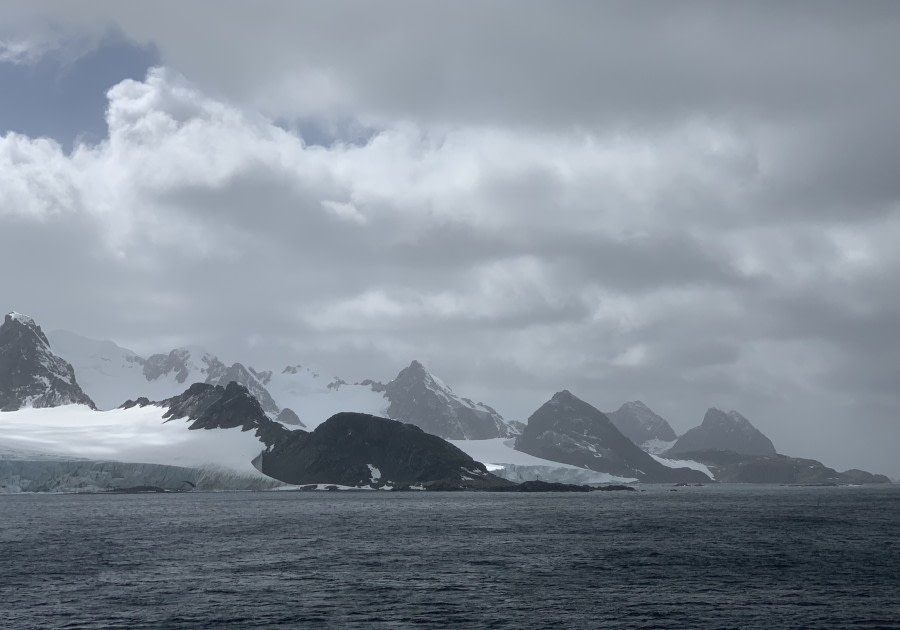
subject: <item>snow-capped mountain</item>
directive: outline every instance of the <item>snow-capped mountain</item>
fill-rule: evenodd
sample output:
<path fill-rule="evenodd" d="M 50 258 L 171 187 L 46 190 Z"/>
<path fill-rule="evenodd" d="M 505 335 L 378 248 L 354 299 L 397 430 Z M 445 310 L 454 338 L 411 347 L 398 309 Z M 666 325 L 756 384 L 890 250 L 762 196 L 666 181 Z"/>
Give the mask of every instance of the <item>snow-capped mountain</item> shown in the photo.
<path fill-rule="evenodd" d="M 677 435 L 667 421 L 655 413 L 641 401 L 634 401 L 623 404 L 617 411 L 605 413 L 619 431 L 636 444 L 649 451 L 655 446 L 662 443 L 672 443 L 677 439 Z"/>
<path fill-rule="evenodd" d="M 6 315 L 0 329 L 0 411 L 13 411 L 26 407 L 42 408 L 73 404 L 81 404 L 93 408 L 95 404 L 77 383 L 73 367 L 51 349 L 50 343 L 40 327 L 30 317 L 14 312 Z"/>
<path fill-rule="evenodd" d="M 60 330 L 50 333 L 49 338 L 60 355 L 72 364 L 80 382 L 101 409 L 112 409 L 130 398 L 143 397 L 154 400 L 160 400 L 177 395 L 189 385 L 197 382 L 224 386 L 233 381 L 245 386 L 256 397 L 267 414 L 274 419 L 282 411 L 254 372 L 240 363 L 228 366 L 212 354 L 197 346 L 190 346 L 174 349 L 168 353 L 155 354 L 145 358 L 110 341 L 93 340 L 68 331 Z"/>
<path fill-rule="evenodd" d="M 507 422 L 491 406 L 456 395 L 449 386 L 436 376 L 428 372 L 420 362 L 414 361 L 400 372 L 396 378 L 385 384 L 370 379 L 357 383 L 349 383 L 338 377 L 324 377 L 319 371 L 307 366 L 293 365 L 276 372 L 256 372 L 276 401 L 295 410 L 304 423 L 313 427 L 336 413 L 350 411 L 382 416 L 419 426 L 426 432 L 448 439 L 484 439 L 515 436 L 520 432 L 515 423 Z"/>
<path fill-rule="evenodd" d="M 715 408 L 709 408 L 700 425 L 688 431 L 666 452 L 667 456 L 704 451 L 727 451 L 748 455 L 775 455 L 776 451 L 770 439 L 753 426 L 749 420 L 736 411 L 725 412 Z"/>
<path fill-rule="evenodd" d="M 514 449 L 545 459 L 562 462 L 608 474 L 650 482 L 709 482 L 711 477 L 698 470 L 685 467 L 674 468 L 661 462 L 642 450 L 616 428 L 607 416 L 592 406 L 565 390 L 557 393 L 530 417 L 522 434 L 516 440 Z"/>
<path fill-rule="evenodd" d="M 376 391 L 382 390 L 389 404 L 386 410 L 388 417 L 417 425 L 427 432 L 449 439 L 461 439 L 476 440 L 503 437 L 513 437 L 519 434 L 519 429 L 506 421 L 494 409 L 483 403 L 457 396 L 450 387 L 437 377 L 427 371 L 421 363 L 414 361 L 407 367 L 403 369 L 395 379 L 385 385 L 371 384 L 372 389 Z"/>

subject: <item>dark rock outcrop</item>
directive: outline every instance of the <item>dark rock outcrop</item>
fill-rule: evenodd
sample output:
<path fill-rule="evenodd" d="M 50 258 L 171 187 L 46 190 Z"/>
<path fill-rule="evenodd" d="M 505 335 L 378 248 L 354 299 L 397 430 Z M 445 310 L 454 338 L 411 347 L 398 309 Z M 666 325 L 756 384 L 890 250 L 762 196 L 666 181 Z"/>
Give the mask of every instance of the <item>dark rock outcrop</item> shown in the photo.
<path fill-rule="evenodd" d="M 0 327 L 0 411 L 14 411 L 26 406 L 37 407 L 54 407 L 69 404 L 81 404 L 96 408 L 93 402 L 77 383 L 73 367 L 52 351 L 48 340 L 41 328 L 29 317 L 16 313 L 8 313 Z"/>
<path fill-rule="evenodd" d="M 662 442 L 671 442 L 677 439 L 676 433 L 665 419 L 655 413 L 640 401 L 634 401 L 623 404 L 617 411 L 605 413 L 619 431 L 639 446 L 651 440 L 658 440 Z"/>
<path fill-rule="evenodd" d="M 515 449 L 541 458 L 573 465 L 626 478 L 633 478 L 646 482 L 706 482 L 711 480 L 704 473 L 686 468 L 670 468 L 660 464 L 619 431 L 605 414 L 565 390 L 556 394 L 529 418 L 524 432 L 516 440 Z"/>
<path fill-rule="evenodd" d="M 680 437 L 674 445 L 666 452 L 666 456 L 676 456 L 683 457 L 685 453 L 716 450 L 733 452 L 748 455 L 771 456 L 777 454 L 774 446 L 770 440 L 750 423 L 747 419 L 736 411 L 725 412 L 711 407 L 706 413 L 701 425 L 690 430 Z"/>
<path fill-rule="evenodd" d="M 298 485 L 317 484 L 403 488 L 414 486 L 430 490 L 486 489 L 514 485 L 507 481 L 491 475 L 482 464 L 439 437 L 426 433 L 416 426 L 365 414 L 345 412 L 334 415 L 311 432 L 299 431 L 288 432 L 260 457 L 258 464 L 263 473 L 285 482 Z"/>
<path fill-rule="evenodd" d="M 457 396 L 447 385 L 426 371 L 423 365 L 415 360 L 408 367 L 403 369 L 394 380 L 385 385 L 366 380 L 360 385 L 367 385 L 377 392 L 383 392 L 389 403 L 386 413 L 390 418 L 418 426 L 427 432 L 448 439 L 484 439 L 500 437 L 512 437 L 519 434 L 518 428 L 507 422 L 490 406 Z"/>
<path fill-rule="evenodd" d="M 235 363 L 221 372 L 215 371 L 207 376 L 206 383 L 225 386 L 232 381 L 244 386 L 258 401 L 263 411 L 273 418 L 277 417 L 281 410 L 269 392 L 256 375 L 240 363 Z"/>
<path fill-rule="evenodd" d="M 191 362 L 198 361 L 196 368 L 209 380 L 218 381 L 219 377 L 226 371 L 227 367 L 215 357 L 206 353 L 199 353 L 200 357 L 193 357 L 196 351 L 189 348 L 179 348 L 171 351 L 167 354 L 154 354 L 146 359 L 143 366 L 143 372 L 146 379 L 152 381 L 174 372 L 175 381 L 180 384 L 185 383 L 192 372 Z"/>
<path fill-rule="evenodd" d="M 279 423 L 272 420 L 266 415 L 256 398 L 243 386 L 231 380 L 226 386 L 197 383 L 191 385 L 183 394 L 152 404 L 169 409 L 161 416 L 167 420 L 185 418 L 193 420 L 189 430 L 239 428 L 243 431 L 253 431 L 263 444 L 270 447 L 292 432 Z"/>
<path fill-rule="evenodd" d="M 294 426 L 298 428 L 305 428 L 305 426 L 295 412 L 289 408 L 285 408 L 276 416 L 275 420 L 283 424 Z"/>
<path fill-rule="evenodd" d="M 786 484 L 815 485 L 825 484 L 830 485 L 881 483 L 891 483 L 887 477 L 858 470 L 852 470 L 842 473 L 828 467 L 816 460 L 792 457 L 777 454 L 765 455 L 751 455 L 721 450 L 710 450 L 686 453 L 684 457 L 705 464 L 715 476 L 717 482 L 732 483 Z"/>

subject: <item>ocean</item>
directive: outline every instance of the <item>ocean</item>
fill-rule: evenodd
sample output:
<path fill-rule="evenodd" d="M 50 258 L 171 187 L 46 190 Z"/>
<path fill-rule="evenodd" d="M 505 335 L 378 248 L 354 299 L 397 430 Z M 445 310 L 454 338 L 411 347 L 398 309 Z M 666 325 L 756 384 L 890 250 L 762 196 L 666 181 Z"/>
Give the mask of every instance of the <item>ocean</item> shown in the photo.
<path fill-rule="evenodd" d="M 325 492 L 196 493 L 136 495 L 0 495 L 0 628 L 325 628 L 900 628 L 900 487 L 816 488 L 712 485 L 686 488 L 647 486 L 644 491 L 564 494 Z"/>

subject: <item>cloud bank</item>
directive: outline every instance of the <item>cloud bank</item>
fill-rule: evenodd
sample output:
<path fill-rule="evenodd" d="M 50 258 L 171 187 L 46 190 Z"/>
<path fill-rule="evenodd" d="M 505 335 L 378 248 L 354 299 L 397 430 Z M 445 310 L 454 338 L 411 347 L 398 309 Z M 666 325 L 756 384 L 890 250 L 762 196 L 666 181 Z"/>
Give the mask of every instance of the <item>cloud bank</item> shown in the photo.
<path fill-rule="evenodd" d="M 605 409 L 640 397 L 682 430 L 698 423 L 707 405 L 738 409 L 770 435 L 781 452 L 819 457 L 836 466 L 870 465 L 898 475 L 889 444 L 900 441 L 900 252 L 900 179 L 900 79 L 897 11 L 890 5 L 827 5 L 813 16 L 770 4 L 724 11 L 701 3 L 661 9 L 632 2 L 551 12 L 531 3 L 491 4 L 465 12 L 418 2 L 401 14 L 342 4 L 315 11 L 273 4 L 271 14 L 226 3 L 185 9 L 180 21 L 131 5 L 96 3 L 77 15 L 55 6 L 50 31 L 75 38 L 112 25 L 138 44 L 157 46 L 163 65 L 108 89 L 107 137 L 66 150 L 57 140 L 6 132 L 0 139 L 0 250 L 4 299 L 46 325 L 114 339 L 139 351 L 160 351 L 181 343 L 202 343 L 226 358 L 270 366 L 312 360 L 348 378 L 385 378 L 416 357 L 462 391 L 522 420 L 554 391 L 566 387 Z M 41 10 L 13 4 L 6 24 L 43 24 Z M 334 131 L 329 143 L 313 142 L 312 124 Z"/>

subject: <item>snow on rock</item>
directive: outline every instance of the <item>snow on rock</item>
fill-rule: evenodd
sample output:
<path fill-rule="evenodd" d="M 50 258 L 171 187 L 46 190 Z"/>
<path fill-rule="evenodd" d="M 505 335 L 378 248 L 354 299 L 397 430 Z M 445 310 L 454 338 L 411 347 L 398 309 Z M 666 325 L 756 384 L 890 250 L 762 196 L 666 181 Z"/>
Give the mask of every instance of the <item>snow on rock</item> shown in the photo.
<path fill-rule="evenodd" d="M 93 407 L 94 403 L 78 384 L 73 367 L 51 349 L 50 343 L 40 327 L 32 318 L 13 312 L 6 315 L 0 327 L 0 411 L 12 411 L 25 407 L 52 407 L 69 404 L 83 404 Z"/>

